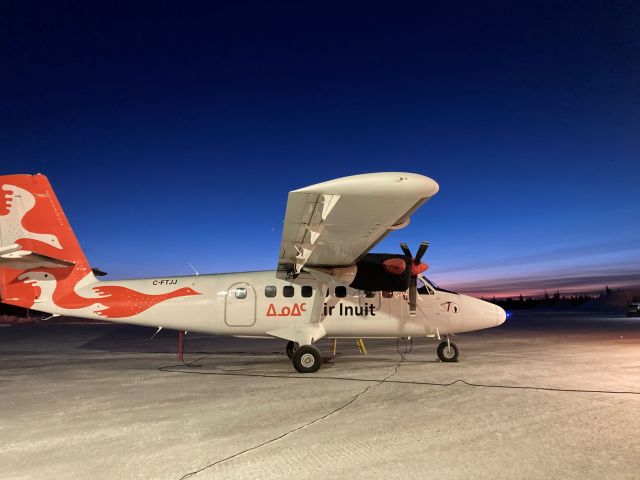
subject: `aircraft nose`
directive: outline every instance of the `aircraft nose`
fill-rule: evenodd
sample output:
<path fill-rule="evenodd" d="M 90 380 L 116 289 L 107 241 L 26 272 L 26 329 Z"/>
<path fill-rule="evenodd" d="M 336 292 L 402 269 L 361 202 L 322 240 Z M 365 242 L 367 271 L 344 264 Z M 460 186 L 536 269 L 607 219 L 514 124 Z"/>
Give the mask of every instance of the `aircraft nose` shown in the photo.
<path fill-rule="evenodd" d="M 496 306 L 497 316 L 497 321 L 496 325 L 500 325 L 504 323 L 506 319 L 506 314 L 505 310 L 498 306 Z"/>

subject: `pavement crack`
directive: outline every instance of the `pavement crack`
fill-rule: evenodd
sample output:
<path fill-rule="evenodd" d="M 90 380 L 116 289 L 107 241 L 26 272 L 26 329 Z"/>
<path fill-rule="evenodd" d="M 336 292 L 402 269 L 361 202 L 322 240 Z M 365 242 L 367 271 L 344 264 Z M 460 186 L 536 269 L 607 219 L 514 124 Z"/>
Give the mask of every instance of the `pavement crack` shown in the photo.
<path fill-rule="evenodd" d="M 261 448 L 291 435 L 297 432 L 320 422 L 336 414 L 345 409 L 354 403 L 362 396 L 370 390 L 379 386 L 386 382 L 397 373 L 404 360 L 404 359 L 396 364 L 392 373 L 379 380 L 375 380 L 373 384 L 367 386 L 361 391 L 353 396 L 349 401 L 325 414 L 315 419 L 261 443 L 206 465 L 198 469 L 184 475 L 178 480 L 184 480 L 222 463 L 250 452 L 255 451 Z"/>
<path fill-rule="evenodd" d="M 640 395 L 640 391 L 625 390 L 589 389 L 554 387 L 550 387 L 527 385 L 490 384 L 470 382 L 463 379 L 458 379 L 448 382 L 432 382 L 412 380 L 393 380 L 385 379 L 379 380 L 363 378 L 327 376 L 308 376 L 273 374 L 253 374 L 244 372 L 196 371 L 182 370 L 177 368 L 182 365 L 171 365 L 157 368 L 163 372 L 222 376 L 233 376 L 267 378 L 283 378 L 295 380 L 330 380 L 352 382 L 365 382 L 377 384 L 378 383 L 384 383 L 404 385 L 420 385 L 425 386 L 448 387 L 456 385 L 464 385 L 477 388 L 509 389 L 535 391 L 563 392 L 570 393 L 602 394 L 613 395 Z"/>

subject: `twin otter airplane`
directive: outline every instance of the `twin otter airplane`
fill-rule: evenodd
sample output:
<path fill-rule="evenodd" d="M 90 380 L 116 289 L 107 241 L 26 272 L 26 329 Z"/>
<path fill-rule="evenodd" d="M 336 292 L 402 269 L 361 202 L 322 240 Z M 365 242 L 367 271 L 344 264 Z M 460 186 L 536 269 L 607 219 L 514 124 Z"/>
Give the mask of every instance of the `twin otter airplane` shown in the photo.
<path fill-rule="evenodd" d="M 389 233 L 407 226 L 413 213 L 439 190 L 438 184 L 430 178 L 412 173 L 373 173 L 336 179 L 289 192 L 277 271 L 253 272 L 110 281 L 97 280 L 46 177 L 40 174 L 0 176 L 0 298 L 2 302 L 53 314 L 222 335 L 280 338 L 288 342 L 286 351 L 298 373 L 316 372 L 322 364 L 321 354 L 313 344 L 322 338 L 394 338 L 418 336 L 436 337 L 441 341 L 436 351 L 442 362 L 457 361 L 459 350 L 448 338 L 452 334 L 492 327 L 505 322 L 505 311 L 490 303 L 442 289 L 421 274 L 428 268 L 421 260 L 428 246 L 424 241 L 413 256 L 406 244 L 401 244 L 402 254 L 367 253 Z"/>

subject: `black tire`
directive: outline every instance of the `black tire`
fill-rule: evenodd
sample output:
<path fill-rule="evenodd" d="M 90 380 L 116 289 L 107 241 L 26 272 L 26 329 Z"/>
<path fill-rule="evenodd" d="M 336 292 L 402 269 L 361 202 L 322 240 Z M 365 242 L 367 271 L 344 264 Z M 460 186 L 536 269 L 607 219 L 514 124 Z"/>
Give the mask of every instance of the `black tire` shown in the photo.
<path fill-rule="evenodd" d="M 438 345 L 437 350 L 437 355 L 439 359 L 443 362 L 457 362 L 459 355 L 459 350 L 456 344 L 452 342 L 443 341 Z M 448 349 L 448 345 L 450 345 L 450 349 Z"/>
<path fill-rule="evenodd" d="M 311 345 L 302 345 L 295 352 L 292 360 L 294 368 L 300 373 L 313 373 L 319 370 L 322 363 L 322 358 L 318 349 Z"/>
<path fill-rule="evenodd" d="M 286 346 L 286 353 L 289 359 L 293 359 L 294 354 L 297 347 L 296 343 L 292 341 L 289 341 Z"/>

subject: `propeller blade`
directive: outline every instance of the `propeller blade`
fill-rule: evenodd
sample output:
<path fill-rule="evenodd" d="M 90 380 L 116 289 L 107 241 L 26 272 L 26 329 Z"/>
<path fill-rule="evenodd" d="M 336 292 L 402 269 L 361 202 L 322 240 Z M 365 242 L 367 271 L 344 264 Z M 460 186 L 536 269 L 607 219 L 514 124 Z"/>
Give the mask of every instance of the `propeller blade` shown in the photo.
<path fill-rule="evenodd" d="M 409 316 L 416 316 L 417 294 L 417 277 L 413 276 L 411 278 L 411 282 L 409 290 Z"/>
<path fill-rule="evenodd" d="M 419 265 L 422 258 L 429 246 L 429 242 L 428 242 L 422 241 L 424 242 L 421 242 L 415 257 L 414 262 L 415 265 Z"/>
<path fill-rule="evenodd" d="M 403 243 L 400 244 L 400 246 L 405 256 L 412 257 L 411 252 L 407 244 L 403 242 Z"/>

